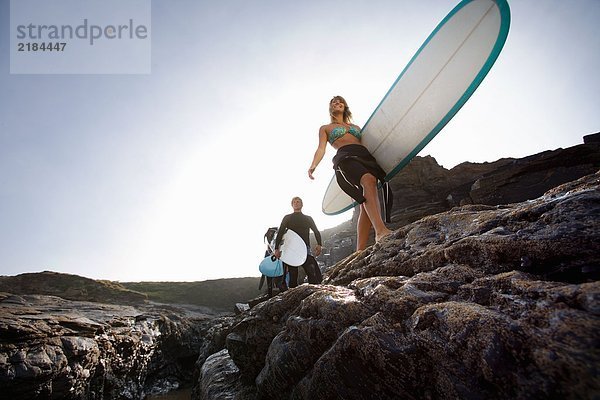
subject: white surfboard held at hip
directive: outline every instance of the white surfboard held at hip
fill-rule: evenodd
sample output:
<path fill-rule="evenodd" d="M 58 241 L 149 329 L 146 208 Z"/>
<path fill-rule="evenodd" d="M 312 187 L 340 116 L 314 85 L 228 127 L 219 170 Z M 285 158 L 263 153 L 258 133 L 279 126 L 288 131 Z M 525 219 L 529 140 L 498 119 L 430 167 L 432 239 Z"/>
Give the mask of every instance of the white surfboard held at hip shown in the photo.
<path fill-rule="evenodd" d="M 298 266 L 303 265 L 307 258 L 308 250 L 305 242 L 295 231 L 288 229 L 282 237 L 282 242 L 280 246 L 281 255 L 280 258 L 283 262 L 291 266 Z M 275 237 L 270 245 L 270 249 L 274 250 Z"/>

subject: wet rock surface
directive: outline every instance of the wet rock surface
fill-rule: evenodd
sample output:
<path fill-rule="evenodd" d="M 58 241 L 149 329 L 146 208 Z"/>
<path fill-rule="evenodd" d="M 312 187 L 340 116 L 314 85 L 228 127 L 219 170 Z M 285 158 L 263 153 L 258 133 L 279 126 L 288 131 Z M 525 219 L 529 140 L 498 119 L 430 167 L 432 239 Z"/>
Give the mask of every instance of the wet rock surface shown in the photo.
<path fill-rule="evenodd" d="M 204 309 L 163 305 L 145 305 L 127 306 L 67 300 L 53 296 L 0 293 L 0 392 L 5 399 L 141 399 L 150 394 L 162 393 L 191 382 L 196 361 L 215 316 L 206 314 Z"/>
<path fill-rule="evenodd" d="M 486 205 L 466 205 L 433 215 L 397 229 L 387 240 L 347 257 L 328 271 L 324 285 L 301 285 L 252 308 L 239 316 L 239 322 L 228 330 L 226 349 L 207 359 L 196 386 L 206 388 L 216 381 L 225 390 L 199 390 L 194 398 L 279 399 L 526 399 L 538 398 L 596 399 L 600 391 L 600 335 L 600 171 L 551 190 L 534 200 L 500 206 Z"/>

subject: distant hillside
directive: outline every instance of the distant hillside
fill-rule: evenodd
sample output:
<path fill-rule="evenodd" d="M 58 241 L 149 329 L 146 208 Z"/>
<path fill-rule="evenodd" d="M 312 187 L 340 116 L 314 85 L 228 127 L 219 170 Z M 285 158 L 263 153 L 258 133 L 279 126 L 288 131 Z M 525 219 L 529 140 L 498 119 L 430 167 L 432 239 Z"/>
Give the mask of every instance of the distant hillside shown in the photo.
<path fill-rule="evenodd" d="M 162 303 L 168 303 L 189 304 L 205 306 L 219 309 L 232 310 L 235 303 L 241 302 L 245 302 L 260 295 L 258 288 L 260 278 L 250 277 L 245 278 L 237 278 L 213 280 L 194 282 L 122 282 L 121 285 L 131 290 L 147 294 L 149 300 Z"/>
<path fill-rule="evenodd" d="M 26 273 L 15 276 L 0 276 L 0 292 L 6 292 L 16 294 L 32 294 L 57 296 L 68 300 L 85 301 L 116 304 L 134 304 L 144 302 L 148 300 L 160 303 L 188 304 L 208 307 L 221 310 L 232 311 L 236 302 L 245 302 L 260 295 L 258 288 L 260 278 L 242 278 L 224 279 L 194 282 L 118 282 L 103 280 L 95 280 L 76 275 L 46 271 L 39 273 Z"/>
<path fill-rule="evenodd" d="M 144 302 L 148 299 L 145 294 L 131 290 L 116 282 L 101 280 L 94 280 L 76 275 L 60 273 L 49 271 L 38 273 L 26 273 L 15 276 L 0 276 L 0 291 L 16 294 L 32 294 L 57 296 L 70 300 L 98 302 L 116 304 L 128 304 Z"/>

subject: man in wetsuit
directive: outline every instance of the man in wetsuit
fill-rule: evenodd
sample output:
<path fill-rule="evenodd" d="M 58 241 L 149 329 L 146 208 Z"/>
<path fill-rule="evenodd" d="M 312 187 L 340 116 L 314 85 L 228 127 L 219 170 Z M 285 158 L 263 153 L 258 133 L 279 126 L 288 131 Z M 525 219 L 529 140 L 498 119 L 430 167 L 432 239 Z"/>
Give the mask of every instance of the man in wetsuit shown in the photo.
<path fill-rule="evenodd" d="M 316 260 L 310 250 L 310 243 L 309 230 L 313 230 L 317 243 L 314 253 L 316 256 L 320 255 L 322 242 L 320 233 L 315 224 L 313 218 L 302 213 L 303 204 L 302 199 L 298 197 L 293 197 L 291 204 L 294 212 L 285 216 L 282 220 L 276 236 L 274 255 L 278 258 L 282 255 L 279 248 L 283 236 L 288 229 L 290 229 L 297 233 L 304 241 L 307 246 L 308 253 L 306 261 L 302 266 L 308 277 L 309 284 L 318 284 L 322 282 L 322 277 L 320 269 Z M 289 272 L 290 278 L 289 287 L 292 288 L 298 286 L 298 267 L 290 266 L 284 263 Z"/>

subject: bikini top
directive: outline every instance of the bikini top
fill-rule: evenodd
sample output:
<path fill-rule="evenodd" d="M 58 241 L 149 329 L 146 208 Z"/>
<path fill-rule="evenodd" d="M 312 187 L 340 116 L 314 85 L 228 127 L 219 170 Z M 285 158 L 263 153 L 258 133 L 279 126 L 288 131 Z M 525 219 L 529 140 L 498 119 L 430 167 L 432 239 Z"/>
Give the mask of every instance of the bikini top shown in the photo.
<path fill-rule="evenodd" d="M 328 139 L 329 143 L 332 144 L 338 139 L 343 136 L 347 133 L 349 133 L 355 137 L 360 140 L 362 137 L 362 132 L 354 126 L 347 128 L 343 126 L 339 126 L 334 128 L 329 132 Z"/>

